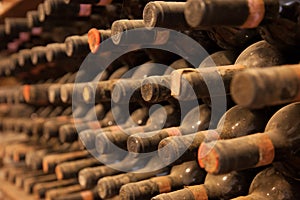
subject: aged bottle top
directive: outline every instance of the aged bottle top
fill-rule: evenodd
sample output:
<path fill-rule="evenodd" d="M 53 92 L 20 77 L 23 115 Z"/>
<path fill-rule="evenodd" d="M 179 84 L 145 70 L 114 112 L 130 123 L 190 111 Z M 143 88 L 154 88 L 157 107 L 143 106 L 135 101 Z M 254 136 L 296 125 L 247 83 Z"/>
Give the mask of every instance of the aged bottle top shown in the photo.
<path fill-rule="evenodd" d="M 202 0 L 189 0 L 186 5 L 185 10 L 185 15 L 186 19 L 190 26 L 194 27 L 213 26 L 221 25 L 228 26 L 238 26 L 244 28 L 254 28 L 258 26 L 264 19 L 273 19 L 277 17 L 279 13 L 279 1 L 275 0 L 252 1 L 250 0 L 235 1 L 229 0 L 224 1 L 214 0 L 216 1 Z"/>
<path fill-rule="evenodd" d="M 232 96 L 235 102 L 240 105 L 245 107 L 254 108 L 260 108 L 265 106 L 282 104 L 300 100 L 299 82 L 300 76 L 299 69 L 300 71 L 300 64 L 297 65 L 285 65 L 277 67 L 273 67 L 264 69 L 249 69 L 236 75 L 233 79 L 231 84 L 231 88 Z"/>
<path fill-rule="evenodd" d="M 153 1 L 155 2 L 150 2 L 144 7 L 143 14 L 143 18 L 145 26 L 145 27 L 150 29 L 154 27 L 160 27 L 179 30 L 185 30 L 189 29 L 189 26 L 186 21 L 184 16 L 185 2 L 171 2 L 157 1 Z"/>
<path fill-rule="evenodd" d="M 48 62 L 53 62 L 66 59 L 67 57 L 68 59 L 66 52 L 66 44 L 62 43 L 51 43 L 46 46 L 47 50 L 46 54 L 46 58 Z"/>
<path fill-rule="evenodd" d="M 265 132 L 228 140 L 206 143 L 202 143 L 199 149 L 198 157 L 200 165 L 206 169 L 209 173 L 219 174 L 237 170 L 263 166 L 273 163 L 274 166 L 287 176 L 297 179 L 299 178 L 299 174 L 298 165 L 294 165 L 299 162 L 299 157 L 293 153 L 298 147 L 298 140 L 296 132 L 298 131 L 300 123 L 294 123 L 293 119 L 298 119 L 299 111 L 299 103 L 295 103 L 285 106 L 274 114 L 269 121 L 265 129 Z"/>
<path fill-rule="evenodd" d="M 112 39 L 115 44 L 119 44 L 121 40 L 125 40 L 126 42 L 126 31 L 133 29 L 142 28 L 144 28 L 144 21 L 142 20 L 130 20 L 124 19 L 122 20 L 118 20 L 114 22 L 113 23 L 111 27 L 111 31 Z"/>
<path fill-rule="evenodd" d="M 58 180 L 66 179 L 70 178 L 74 178 L 78 176 L 78 172 L 82 169 L 88 167 L 92 167 L 101 164 L 100 161 L 95 158 L 91 157 L 93 158 L 87 158 L 79 160 L 71 161 L 66 162 L 58 164 L 55 169 L 55 172 Z"/>
<path fill-rule="evenodd" d="M 28 24 L 27 23 L 27 19 L 25 18 L 10 18 L 6 17 L 4 21 L 5 28 L 5 32 L 7 35 L 11 35 L 10 34 L 18 36 L 20 32 L 28 32 L 29 30 Z"/>
<path fill-rule="evenodd" d="M 45 63 L 47 63 L 48 62 L 46 56 L 47 48 L 44 46 L 36 46 L 38 47 L 33 47 L 31 50 L 31 60 L 34 65 Z"/>
<path fill-rule="evenodd" d="M 88 35 L 78 36 L 80 35 L 76 35 L 74 36 L 70 36 L 65 39 L 66 49 L 66 54 L 70 57 L 81 56 L 85 56 L 90 52 L 89 47 L 88 39 Z"/>

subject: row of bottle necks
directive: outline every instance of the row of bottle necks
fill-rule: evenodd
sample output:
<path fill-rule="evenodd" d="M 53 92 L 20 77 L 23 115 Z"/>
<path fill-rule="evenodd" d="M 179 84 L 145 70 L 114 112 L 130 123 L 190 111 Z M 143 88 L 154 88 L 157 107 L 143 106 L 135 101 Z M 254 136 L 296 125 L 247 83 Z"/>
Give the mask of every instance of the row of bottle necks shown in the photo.
<path fill-rule="evenodd" d="M 0 103 L 25 103 L 43 106 L 50 104 L 54 106 L 81 105 L 90 105 L 98 103 L 126 105 L 130 103 L 138 103 L 142 105 L 149 105 L 162 102 L 171 102 L 181 104 L 185 101 L 192 102 L 201 101 L 209 105 L 216 105 L 216 99 L 223 100 L 217 105 L 229 106 L 235 104 L 254 109 L 299 101 L 299 64 L 295 64 L 300 60 L 285 55 L 273 45 L 271 45 L 265 41 L 260 41 L 249 46 L 238 55 L 233 51 L 219 51 L 200 59 L 200 66 L 195 69 L 192 64 L 176 55 L 163 50 L 150 49 L 133 51 L 125 54 L 104 68 L 97 67 L 105 57 L 108 61 L 111 55 L 91 55 L 84 60 L 79 72 L 69 72 L 53 67 L 56 77 L 33 83 L 2 87 L 0 93 Z M 34 79 L 30 74 L 23 72 L 18 75 Z M 52 55 L 56 55 L 57 51 L 47 51 L 47 53 L 56 52 Z M 19 61 L 26 56 L 21 56 Z M 35 67 L 34 72 L 39 71 Z"/>
<path fill-rule="evenodd" d="M 293 50 L 299 47 L 297 31 L 297 1 L 263 1 L 265 5 L 261 4 L 249 7 L 251 1 L 205 1 L 195 0 L 184 2 L 117 1 L 77 0 L 47 0 L 35 11 L 27 13 L 27 20 L 7 19 L 1 35 L 5 35 L 4 48 L 13 41 L 19 45 L 16 49 L 40 44 L 45 46 L 19 51 L 1 62 L 1 74 L 17 76 L 23 82 L 18 86 L 0 88 L 0 127 L 5 137 L 1 143 L 1 157 L 5 166 L 1 169 L 1 176 L 39 199 L 73 200 L 78 199 L 191 199 L 298 199 L 299 181 L 299 141 L 299 103 L 291 103 L 299 101 L 299 56 Z M 104 40 L 120 47 L 143 40 L 143 44 L 165 45 L 167 40 L 161 40 L 161 30 L 151 31 L 153 27 L 171 28 L 180 31 L 196 40 L 208 51 L 211 57 L 199 56 L 196 60 L 182 59 L 177 55 L 166 51 L 149 48 L 128 53 L 101 68 L 100 62 L 122 52 L 115 50 L 101 52 Z M 176 44 L 193 56 L 193 49 L 178 39 Z M 148 28 L 130 37 L 129 29 Z M 92 27 L 98 28 L 89 31 L 87 35 L 64 38 L 69 34 L 83 34 Z M 21 41 L 26 32 L 33 36 L 29 42 Z M 53 26 L 67 30 L 56 35 Z M 124 18 L 141 20 L 116 20 L 124 13 Z M 169 41 L 171 34 L 163 32 Z M 41 26 L 43 30 L 42 34 L 36 32 Z M 259 14 L 259 20 L 251 17 Z M 90 51 L 94 53 L 85 58 Z M 262 38 L 268 41 L 258 41 Z"/>
<path fill-rule="evenodd" d="M 208 52 L 212 52 L 219 47 L 234 50 L 245 48 L 248 45 L 262 38 L 273 44 L 285 50 L 295 51 L 299 45 L 298 24 L 298 14 L 299 2 L 290 0 L 284 2 L 276 0 L 268 1 L 253 6 L 254 8 L 248 6 L 250 0 L 245 0 L 239 3 L 232 1 L 220 2 L 216 1 L 212 2 L 203 0 L 192 0 L 185 2 L 152 2 L 131 0 L 123 4 L 117 1 L 105 5 L 101 3 L 98 5 L 86 4 L 92 2 L 76 2 L 61 0 L 45 0 L 45 2 L 39 5 L 37 11 L 28 11 L 26 18 L 5 18 L 5 24 L 0 27 L 0 33 L 2 49 L 7 49 L 9 53 L 14 52 L 22 48 L 27 48 L 38 45 L 44 45 L 53 41 L 62 42 L 65 38 L 71 34 L 82 34 L 88 31 L 92 27 L 100 29 L 111 29 L 113 37 L 113 42 L 119 45 L 123 43 L 127 44 L 136 42 L 146 44 L 162 45 L 167 41 L 162 41 L 156 35 L 149 33 L 145 30 L 137 33 L 131 38 L 128 36 L 117 36 L 119 33 L 133 29 L 145 28 L 150 30 L 156 27 L 160 27 L 180 31 L 186 34 L 201 44 Z M 85 17 L 81 18 L 76 16 L 85 14 Z M 131 20 L 118 20 L 119 17 Z M 83 51 L 82 55 L 86 56 L 87 52 Z M 222 13 L 215 17 L 214 13 Z M 155 32 L 155 34 L 161 35 L 162 33 Z M 240 12 L 232 12 L 232 10 L 237 10 Z M 282 33 L 283 28 L 287 31 Z M 101 41 L 98 36 L 98 43 Z M 124 16 L 121 14 L 124 10 Z M 257 17 L 253 17 L 256 13 Z M 229 4 L 233 6 L 226 6 Z"/>

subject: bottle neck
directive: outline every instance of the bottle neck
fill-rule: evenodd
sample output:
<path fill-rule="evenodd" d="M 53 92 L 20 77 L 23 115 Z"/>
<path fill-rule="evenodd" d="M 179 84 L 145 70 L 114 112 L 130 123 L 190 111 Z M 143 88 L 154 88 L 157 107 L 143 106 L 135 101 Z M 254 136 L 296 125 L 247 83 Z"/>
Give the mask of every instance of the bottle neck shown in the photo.
<path fill-rule="evenodd" d="M 238 170 L 267 165 L 272 163 L 275 157 L 275 148 L 269 136 L 269 133 L 259 133 L 251 135 L 233 139 L 215 142 L 206 143 L 202 143 L 199 149 L 199 155 L 198 159 L 200 166 L 204 168 L 207 172 L 215 174 L 228 173 L 234 170 Z"/>

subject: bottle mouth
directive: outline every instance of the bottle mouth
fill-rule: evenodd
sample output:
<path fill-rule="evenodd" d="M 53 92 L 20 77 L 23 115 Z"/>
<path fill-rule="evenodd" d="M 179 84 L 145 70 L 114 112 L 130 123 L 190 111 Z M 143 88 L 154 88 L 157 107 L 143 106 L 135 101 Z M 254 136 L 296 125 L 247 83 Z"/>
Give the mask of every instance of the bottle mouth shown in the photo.
<path fill-rule="evenodd" d="M 88 41 L 89 47 L 91 51 L 91 52 L 95 54 L 98 50 L 101 42 L 101 34 L 98 29 L 93 28 L 89 30 L 88 35 Z"/>
<path fill-rule="evenodd" d="M 73 42 L 71 38 L 67 38 L 65 41 L 66 47 L 66 52 L 67 56 L 71 57 L 72 56 L 73 56 L 75 49 L 74 51 L 75 48 L 73 44 Z"/>
<path fill-rule="evenodd" d="M 145 26 L 147 29 L 151 29 L 157 26 L 157 20 L 160 16 L 158 15 L 160 14 L 159 9 L 161 10 L 161 8 L 158 8 L 156 4 L 151 2 L 145 6 L 143 13 L 143 18 Z"/>
<path fill-rule="evenodd" d="M 49 87 L 48 92 L 48 98 L 50 103 L 54 103 L 60 99 L 59 96 L 60 89 L 60 85 L 53 85 Z"/>

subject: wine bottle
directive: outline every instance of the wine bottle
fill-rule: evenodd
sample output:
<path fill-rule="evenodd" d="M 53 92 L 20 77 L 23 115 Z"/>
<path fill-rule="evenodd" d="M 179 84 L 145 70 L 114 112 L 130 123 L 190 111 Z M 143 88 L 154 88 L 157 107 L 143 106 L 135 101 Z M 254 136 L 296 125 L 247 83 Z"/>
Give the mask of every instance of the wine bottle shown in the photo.
<path fill-rule="evenodd" d="M 159 102 L 164 100 L 170 97 L 171 95 L 170 84 L 171 86 L 171 76 L 163 76 L 157 81 L 151 80 L 151 77 L 144 80 L 143 79 L 141 90 L 142 96 L 145 101 L 150 102 Z M 231 65 L 233 64 L 236 58 L 236 53 L 232 51 L 220 51 L 212 54 L 201 62 L 199 69 L 206 67 L 220 66 Z"/>
<path fill-rule="evenodd" d="M 188 112 L 181 122 L 180 127 L 172 127 L 164 129 L 159 131 L 140 133 L 134 134 L 130 136 L 127 141 L 127 147 L 128 151 L 138 153 L 143 153 L 150 152 L 156 150 L 160 141 L 165 138 L 173 136 L 178 136 L 188 134 L 207 129 L 210 122 L 210 114 L 211 114 L 209 106 L 202 104 L 204 105 L 197 106 Z"/>
<path fill-rule="evenodd" d="M 48 92 L 47 94 L 48 89 L 50 86 L 50 84 L 37 84 L 33 85 L 24 85 L 23 88 L 23 96 L 24 100 L 28 103 L 35 104 L 43 105 L 47 105 L 49 104 L 48 97 Z"/>
<path fill-rule="evenodd" d="M 93 128 L 92 125 L 96 126 L 94 127 L 100 127 L 96 125 L 100 123 L 97 121 L 93 124 L 94 117 L 96 117 L 96 119 L 101 120 L 103 119 L 107 111 L 107 109 L 104 105 L 100 104 L 98 104 L 94 106 L 96 107 L 91 108 L 82 119 L 78 118 L 75 119 L 75 123 L 71 123 L 63 125 L 59 128 L 58 134 L 59 136 L 59 140 L 63 143 L 76 141 L 78 137 L 77 131 L 80 132 L 86 128 Z"/>
<path fill-rule="evenodd" d="M 145 5 L 143 12 L 143 17 L 144 23 L 146 28 L 150 29 L 154 27 L 160 27 L 178 30 L 185 30 L 189 29 L 189 26 L 186 21 L 184 16 L 185 2 L 173 2 L 157 1 L 153 1 L 155 2 L 150 2 Z"/>
<path fill-rule="evenodd" d="M 241 53 L 237 59 L 234 65 L 225 66 L 199 69 L 200 70 L 188 70 L 176 71 L 171 74 L 171 86 L 172 96 L 176 97 L 182 100 L 191 100 L 195 98 L 195 96 L 198 98 L 220 96 L 224 95 L 224 93 L 228 94 L 230 91 L 230 83 L 232 79 L 233 75 L 246 69 L 247 68 L 258 68 L 279 65 L 283 63 L 284 59 L 283 55 L 279 52 L 277 48 L 271 45 L 264 41 L 260 41 L 250 46 Z M 225 91 L 219 93 L 215 90 L 209 89 L 209 86 L 205 84 L 208 80 L 223 83 Z M 270 57 L 275 58 L 270 60 Z M 183 77 L 186 80 L 182 80 Z"/>
<path fill-rule="evenodd" d="M 271 44 L 276 46 L 281 49 L 285 52 L 287 52 L 291 55 L 297 55 L 293 52 L 299 45 L 299 32 L 296 30 L 299 30 L 299 11 L 300 5 L 299 1 L 292 0 L 286 0 L 284 1 L 279 1 L 280 5 L 279 16 L 273 20 L 269 23 L 266 23 L 259 27 L 258 26 L 258 30 L 262 38 L 269 42 Z M 282 32 L 283 29 L 287 31 Z"/>
<path fill-rule="evenodd" d="M 27 19 L 25 18 L 10 18 L 6 17 L 4 21 L 5 28 L 5 32 L 8 36 L 9 35 L 16 37 L 22 32 L 28 32 L 29 30 L 28 24 L 27 23 Z"/>
<path fill-rule="evenodd" d="M 86 158 L 84 159 L 77 160 L 73 161 L 70 161 L 58 164 L 55 168 L 55 172 L 58 180 L 73 178 L 77 177 L 79 171 L 84 168 L 96 166 L 100 164 L 99 160 L 98 160 L 95 158 Z"/>
<path fill-rule="evenodd" d="M 34 65 L 45 63 L 47 63 L 46 52 L 47 52 L 47 48 L 44 46 L 36 46 L 38 47 L 33 47 L 31 50 L 31 60 Z"/>
<path fill-rule="evenodd" d="M 54 174 L 48 174 L 44 175 L 36 177 L 29 178 L 24 181 L 24 187 L 23 187 L 25 192 L 28 193 L 32 193 L 33 191 L 33 187 L 38 183 L 53 181 L 57 180 L 56 179 L 56 175 Z"/>
<path fill-rule="evenodd" d="M 197 133 L 180 136 L 169 137 L 164 139 L 159 143 L 158 149 L 158 154 L 162 161 L 169 164 L 178 159 L 181 160 L 189 160 L 197 158 L 197 154 L 199 146 L 205 141 L 207 140 L 209 141 L 219 139 L 226 139 L 238 137 L 253 133 L 255 133 L 264 129 L 267 122 L 273 111 L 263 110 L 251 110 L 244 108 L 240 106 L 234 106 L 225 113 L 221 118 L 215 130 L 210 130 L 197 132 Z"/>
<path fill-rule="evenodd" d="M 205 0 L 191 0 L 186 3 L 185 13 L 186 19 L 189 25 L 193 27 L 210 26 L 238 26 L 242 28 L 254 28 L 258 27 L 261 37 L 272 44 L 284 49 L 289 50 L 287 47 L 294 48 L 299 45 L 299 34 L 293 30 L 298 30 L 299 25 L 297 24 L 299 20 L 297 17 L 298 16 L 299 2 L 287 0 L 288 1 L 277 1 L 277 0 L 257 2 L 251 4 L 248 0 L 242 1 L 237 3 L 229 1 L 215 1 L 212 3 Z M 212 13 L 220 13 L 217 17 Z M 281 32 L 282 29 L 288 30 L 285 32 Z M 240 12 L 233 12 L 233 10 L 237 10 Z M 229 2 L 232 6 L 228 7 Z M 240 16 L 237 19 L 236 16 Z"/>
<path fill-rule="evenodd" d="M 86 35 L 81 36 L 75 35 L 74 36 L 70 36 L 65 39 L 66 50 L 66 54 L 70 57 L 86 56 L 89 52 L 88 36 Z"/>
<path fill-rule="evenodd" d="M 122 41 L 125 41 L 127 44 L 128 37 L 125 36 L 127 35 L 126 31 L 139 28 L 145 28 L 143 20 L 130 20 L 125 19 L 121 20 L 118 20 L 112 23 L 111 30 L 112 40 L 114 44 L 118 44 Z"/>
<path fill-rule="evenodd" d="M 56 84 L 51 85 L 48 89 L 48 99 L 51 104 L 59 105 L 64 104 L 61 99 L 60 96 L 60 89 L 63 84 L 70 83 L 74 82 L 76 78 L 76 73 L 67 73 L 71 76 L 65 77 L 65 79 L 60 81 Z"/>
<path fill-rule="evenodd" d="M 164 176 L 156 177 L 146 180 L 133 183 L 129 183 L 121 187 L 120 191 L 120 195 L 121 199 L 150 199 L 154 196 L 158 194 L 163 193 L 182 188 L 184 186 L 200 183 L 204 180 L 206 174 L 198 165 L 196 161 L 187 162 L 180 164 L 182 165 L 173 166 L 171 171 L 169 175 Z"/>
<path fill-rule="evenodd" d="M 160 169 L 154 170 L 156 166 L 160 165 L 159 160 L 160 159 L 151 159 L 144 168 L 130 172 L 122 174 L 111 176 L 107 176 L 98 180 L 97 187 L 98 193 L 101 198 L 110 198 L 117 195 L 122 185 L 129 183 L 137 182 L 143 180 L 153 177 L 160 174 L 160 175 L 169 172 L 169 168 L 167 167 Z"/>
<path fill-rule="evenodd" d="M 250 185 L 253 178 L 256 174 L 256 171 L 252 170 L 253 171 L 248 170 L 244 171 L 234 171 L 230 173 L 222 175 L 217 175 L 207 174 L 207 175 L 203 184 L 199 185 L 192 186 L 188 186 L 183 189 L 168 193 L 158 195 L 152 198 L 152 200 L 173 200 L 181 198 L 187 198 L 193 200 L 199 199 L 203 200 L 214 199 L 230 199 L 237 196 L 247 194 Z"/>
<path fill-rule="evenodd" d="M 206 0 L 190 0 L 186 2 L 185 12 L 185 16 L 187 21 L 189 25 L 193 27 L 206 26 L 215 26 L 219 25 L 228 26 L 238 26 L 244 28 L 254 28 L 258 26 L 262 21 L 267 20 L 278 17 L 279 6 L 280 2 L 276 0 L 269 1 L 255 2 L 252 5 L 249 0 L 245 0 L 238 2 L 229 0 L 223 1 L 215 1 L 211 2 Z M 232 6 L 228 6 L 229 3 Z"/>
<path fill-rule="evenodd" d="M 133 154 L 127 154 L 127 156 L 122 160 L 118 162 L 112 164 L 108 166 L 101 166 L 90 168 L 86 168 L 81 170 L 78 175 L 78 179 L 81 186 L 86 189 L 91 188 L 96 185 L 98 180 L 106 176 L 110 176 L 115 175 L 121 173 L 120 168 L 124 171 L 132 171 L 133 169 L 137 170 L 143 168 L 147 163 L 148 161 L 149 160 L 141 157 L 136 157 L 135 158 Z"/>
<path fill-rule="evenodd" d="M 205 167 L 205 170 L 211 173 L 218 174 L 229 172 L 233 170 L 237 170 L 267 165 L 273 163 L 274 166 L 288 176 L 294 178 L 299 178 L 299 174 L 298 165 L 295 164 L 299 158 L 297 154 L 298 142 L 297 132 L 299 128 L 299 123 L 295 122 L 299 114 L 299 103 L 295 103 L 285 106 L 274 114 L 269 121 L 265 129 L 264 133 L 260 133 L 233 139 L 215 142 L 212 147 L 212 143 L 202 143 L 199 149 L 199 161 L 202 167 Z"/>
<path fill-rule="evenodd" d="M 76 192 L 69 194 L 67 194 L 60 196 L 57 197 L 56 200 L 99 200 L 101 199 L 98 194 L 97 189 L 97 187 L 94 188 L 90 190 L 85 190 L 80 192 Z"/>
<path fill-rule="evenodd" d="M 73 185 L 79 182 L 78 181 L 78 180 L 74 178 L 74 179 L 59 180 L 53 181 L 48 182 L 38 183 L 34 185 L 33 190 L 34 196 L 40 199 L 46 198 L 45 197 L 46 191 L 50 190 L 51 189 L 63 187 Z"/>
<path fill-rule="evenodd" d="M 118 3 L 123 3 L 123 1 L 121 0 L 65 0 L 66 5 L 67 4 L 71 3 L 84 4 L 95 4 L 103 6 L 105 5 Z"/>
<path fill-rule="evenodd" d="M 287 65 L 278 67 L 274 67 L 263 69 L 249 69 L 236 75 L 233 79 L 231 85 L 232 96 L 235 102 L 240 105 L 244 107 L 253 108 L 261 108 L 265 106 L 275 105 L 294 102 L 300 100 L 299 95 L 298 87 L 299 82 L 298 71 L 300 68 L 300 64 L 296 65 Z M 246 88 L 247 92 L 244 92 Z"/>
<path fill-rule="evenodd" d="M 54 62 L 60 60 L 64 60 L 68 58 L 66 54 L 66 45 L 63 43 L 51 43 L 46 46 L 47 50 L 46 54 L 46 58 L 47 62 Z"/>
<path fill-rule="evenodd" d="M 167 106 L 161 107 L 159 108 L 152 113 L 144 126 L 140 126 L 127 129 L 120 131 L 108 133 L 107 132 L 99 135 L 97 135 L 95 142 L 96 149 L 99 154 L 111 152 L 113 151 L 115 147 L 113 146 L 117 145 L 120 148 L 124 149 L 128 148 L 126 143 L 129 136 L 129 135 L 140 132 L 144 132 L 151 131 L 159 129 L 163 127 L 168 127 L 176 125 L 178 125 L 179 121 L 179 115 L 178 110 L 174 107 L 170 105 L 165 105 Z"/>
<path fill-rule="evenodd" d="M 142 107 L 132 112 L 129 118 L 128 118 L 124 124 L 115 125 L 111 125 L 113 124 L 108 122 L 110 121 L 114 121 L 113 118 L 112 112 L 109 112 L 106 116 L 107 119 L 103 119 L 100 124 L 110 124 L 110 126 L 105 127 L 105 125 L 101 127 L 101 129 L 96 131 L 90 130 L 88 130 L 80 132 L 80 138 L 81 140 L 87 148 L 95 148 L 95 141 L 96 135 L 101 134 L 104 132 L 109 132 L 120 131 L 123 129 L 130 128 L 143 125 L 145 124 L 149 116 L 149 108 L 147 107 Z"/>
<path fill-rule="evenodd" d="M 90 4 L 67 4 L 63 1 L 65 0 L 45 0 L 44 2 L 44 6 L 46 14 L 47 15 L 61 15 L 73 17 L 79 16 L 77 17 L 87 17 L 91 15 L 93 13 L 102 13 L 105 11 L 105 7 L 101 6 L 94 6 Z"/>
<path fill-rule="evenodd" d="M 288 178 L 283 175 L 273 167 L 271 167 L 262 171 L 256 175 L 251 184 L 249 191 L 249 195 L 238 197 L 233 199 L 236 200 L 257 200 L 270 199 L 287 200 L 298 199 L 299 197 L 298 190 L 299 186 L 300 186 L 298 181 L 292 180 Z"/>
<path fill-rule="evenodd" d="M 84 87 L 87 84 L 85 83 L 69 83 L 61 85 L 60 90 L 60 95 L 61 101 L 67 104 L 71 104 L 73 100 L 78 103 L 78 102 L 82 102 L 83 104 L 84 100 L 82 98 L 81 92 Z"/>
<path fill-rule="evenodd" d="M 28 171 L 22 174 L 17 175 L 15 179 L 15 185 L 20 188 L 23 188 L 24 181 L 29 178 L 35 177 L 43 175 L 45 175 L 43 171 L 41 170 L 30 170 L 32 171 Z"/>
<path fill-rule="evenodd" d="M 56 165 L 63 162 L 70 161 L 82 158 L 84 158 L 89 155 L 89 152 L 85 151 L 74 151 L 76 152 L 63 153 L 59 154 L 54 154 L 45 156 L 43 160 L 43 169 L 45 173 L 54 172 Z"/>
<path fill-rule="evenodd" d="M 69 194 L 71 193 L 83 191 L 83 188 L 78 184 L 73 184 L 75 185 L 65 186 L 61 188 L 51 189 L 46 192 L 45 197 L 46 200 L 54 200 L 58 198 L 56 197 L 67 195 L 65 194 Z"/>
<path fill-rule="evenodd" d="M 171 93 L 171 92 L 169 88 L 170 83 L 169 85 L 171 79 L 169 75 L 175 70 L 187 68 L 192 68 L 192 66 L 187 61 L 183 59 L 179 59 L 179 60 L 174 61 L 165 71 L 163 76 L 154 76 L 148 77 L 142 80 L 141 85 L 141 94 L 143 99 L 148 102 L 153 102 L 153 103 L 157 102 L 161 102 L 166 100 L 170 97 L 167 95 Z"/>

